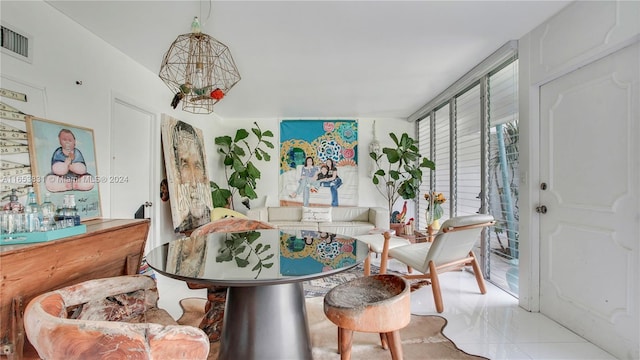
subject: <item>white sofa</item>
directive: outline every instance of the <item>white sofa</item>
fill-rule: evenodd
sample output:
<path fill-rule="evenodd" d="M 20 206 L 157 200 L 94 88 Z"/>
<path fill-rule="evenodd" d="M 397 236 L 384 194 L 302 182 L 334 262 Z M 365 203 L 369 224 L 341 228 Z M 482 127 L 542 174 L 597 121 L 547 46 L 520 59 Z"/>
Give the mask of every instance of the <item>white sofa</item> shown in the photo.
<path fill-rule="evenodd" d="M 331 207 L 331 222 L 302 222 L 302 207 L 263 207 L 248 210 L 247 215 L 250 219 L 258 220 L 267 222 L 275 226 L 280 229 L 289 230 L 310 230 L 340 234 L 351 236 L 366 234 L 371 230 L 375 228 L 384 229 L 389 227 L 389 217 L 387 209 L 376 207 Z"/>

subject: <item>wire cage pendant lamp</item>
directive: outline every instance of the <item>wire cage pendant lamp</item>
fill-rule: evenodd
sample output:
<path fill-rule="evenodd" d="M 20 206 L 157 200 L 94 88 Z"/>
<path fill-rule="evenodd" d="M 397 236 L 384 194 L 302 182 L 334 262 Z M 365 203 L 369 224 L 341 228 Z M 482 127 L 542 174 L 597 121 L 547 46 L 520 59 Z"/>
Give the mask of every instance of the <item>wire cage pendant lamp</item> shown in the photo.
<path fill-rule="evenodd" d="M 179 35 L 165 54 L 160 69 L 159 76 L 175 95 L 171 104 L 175 109 L 182 100 L 182 110 L 198 114 L 208 114 L 212 112 L 214 105 L 220 101 L 241 78 L 235 63 L 228 47 L 214 38 L 201 32 L 199 20 L 195 17 L 191 27 L 191 33 Z"/>

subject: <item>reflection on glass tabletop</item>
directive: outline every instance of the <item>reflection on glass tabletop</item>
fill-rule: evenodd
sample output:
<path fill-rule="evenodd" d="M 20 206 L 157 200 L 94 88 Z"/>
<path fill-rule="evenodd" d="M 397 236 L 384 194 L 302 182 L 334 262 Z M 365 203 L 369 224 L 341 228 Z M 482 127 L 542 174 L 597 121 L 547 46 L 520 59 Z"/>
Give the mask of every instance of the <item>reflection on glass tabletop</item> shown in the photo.
<path fill-rule="evenodd" d="M 212 233 L 194 237 L 186 237 L 169 242 L 154 249 L 146 255 L 147 261 L 152 268 L 165 275 L 178 279 L 218 285 L 241 286 L 277 284 L 323 277 L 352 267 L 363 261 L 368 254 L 368 245 L 352 237 L 324 232 L 306 230 L 290 231 L 273 229 L 271 230 L 255 230 L 240 232 Z"/>

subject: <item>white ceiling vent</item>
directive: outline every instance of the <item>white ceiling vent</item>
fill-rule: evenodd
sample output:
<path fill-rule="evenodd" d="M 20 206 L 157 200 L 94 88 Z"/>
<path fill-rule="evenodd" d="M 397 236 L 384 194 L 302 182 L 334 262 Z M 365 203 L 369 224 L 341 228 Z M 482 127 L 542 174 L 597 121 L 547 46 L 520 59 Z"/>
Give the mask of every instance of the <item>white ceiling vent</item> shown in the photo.
<path fill-rule="evenodd" d="M 31 63 L 32 59 L 32 37 L 29 35 L 3 23 L 1 27 L 0 46 L 3 53 L 8 54 Z"/>

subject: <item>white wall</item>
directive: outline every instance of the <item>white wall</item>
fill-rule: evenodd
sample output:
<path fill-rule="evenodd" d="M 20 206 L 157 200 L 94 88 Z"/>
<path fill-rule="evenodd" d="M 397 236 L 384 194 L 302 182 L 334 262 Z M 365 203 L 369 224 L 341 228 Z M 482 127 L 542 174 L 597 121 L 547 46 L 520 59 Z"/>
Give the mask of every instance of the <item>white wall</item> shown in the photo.
<path fill-rule="evenodd" d="M 223 181 L 222 162 L 216 151 L 213 139 L 221 135 L 233 135 L 238 127 L 250 128 L 256 120 L 263 130 L 269 129 L 274 132 L 274 145 L 279 143 L 279 114 L 266 114 L 264 119 L 222 119 L 214 114 L 208 115 L 196 115 L 171 108 L 169 104 L 173 96 L 157 74 L 146 69 L 42 1 L 0 1 L 2 23 L 33 36 L 33 63 L 28 63 L 3 53 L 0 58 L 2 79 L 15 81 L 43 89 L 45 93 L 43 111 L 31 115 L 93 129 L 96 143 L 96 159 L 100 176 L 110 174 L 110 151 L 111 103 L 114 95 L 131 100 L 138 106 L 157 115 L 155 119 L 159 124 L 162 112 L 187 122 L 203 130 L 211 179 L 218 182 Z M 375 190 L 368 175 L 369 167 L 368 146 L 373 137 L 372 125 L 373 119 L 359 119 L 360 171 L 359 204 L 363 206 L 377 206 L 386 207 L 386 202 Z M 258 164 L 263 177 L 258 184 L 258 194 L 268 196 L 268 205 L 277 206 L 278 172 L 277 166 L 278 148 L 271 151 L 272 162 Z M 168 203 L 162 203 L 155 190 L 155 219 L 161 219 L 153 225 L 160 237 L 149 240 L 157 244 L 163 243 L 175 237 L 167 223 L 170 218 Z M 377 119 L 377 136 L 382 145 L 392 145 L 388 135 L 389 131 L 414 133 L 414 125 L 402 119 Z M 109 217 L 110 191 L 108 184 L 99 184 L 103 217 Z M 157 187 L 161 178 L 160 154 L 155 154 L 156 174 L 150 174 L 150 186 Z M 157 149 L 160 139 L 159 126 L 155 126 L 154 137 Z M 82 81 L 82 85 L 76 85 L 75 81 Z M 168 45 L 174 39 L 166 39 Z"/>

